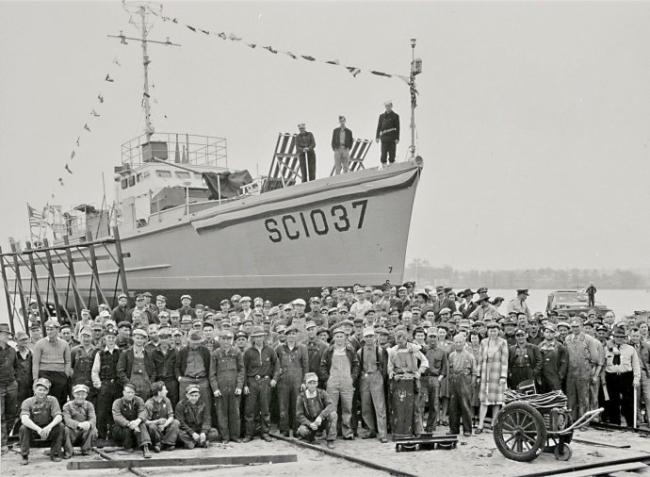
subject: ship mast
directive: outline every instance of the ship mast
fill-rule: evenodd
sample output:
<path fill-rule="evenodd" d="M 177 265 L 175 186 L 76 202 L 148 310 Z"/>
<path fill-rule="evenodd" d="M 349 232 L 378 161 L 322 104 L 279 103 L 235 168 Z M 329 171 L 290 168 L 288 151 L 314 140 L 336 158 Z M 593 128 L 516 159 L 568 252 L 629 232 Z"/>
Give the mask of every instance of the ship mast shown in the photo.
<path fill-rule="evenodd" d="M 120 39 L 122 44 L 128 44 L 127 40 L 141 42 L 144 74 L 144 79 L 142 104 L 145 114 L 145 135 L 148 143 L 155 131 L 151 118 L 151 111 L 149 77 L 149 65 L 151 62 L 148 53 L 148 44 L 150 43 L 168 46 L 181 46 L 180 44 L 172 43 L 168 36 L 165 41 L 152 40 L 148 38 L 150 27 L 147 26 L 147 14 L 150 7 L 148 3 L 144 2 L 137 6 L 137 13 L 141 19 L 141 38 L 125 36 L 122 31 L 117 35 L 107 35 L 108 37 Z M 128 9 L 125 3 L 124 8 L 130 13 Z M 130 23 L 135 24 L 130 19 Z"/>
<path fill-rule="evenodd" d="M 417 91 L 414 77 L 422 72 L 422 60 L 419 58 L 415 59 L 415 51 L 416 39 L 412 38 L 410 41 L 412 52 L 412 56 L 409 80 L 411 107 L 410 127 L 411 133 L 411 143 L 409 149 L 411 159 L 415 159 L 416 148 L 415 143 L 416 128 L 415 123 L 415 110 L 417 103 L 416 99 Z"/>

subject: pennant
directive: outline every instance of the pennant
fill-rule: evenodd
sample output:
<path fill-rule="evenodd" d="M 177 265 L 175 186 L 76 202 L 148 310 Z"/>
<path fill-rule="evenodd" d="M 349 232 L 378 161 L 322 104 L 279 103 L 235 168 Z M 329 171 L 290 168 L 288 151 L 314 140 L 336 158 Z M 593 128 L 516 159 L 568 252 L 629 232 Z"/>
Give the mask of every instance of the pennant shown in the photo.
<path fill-rule="evenodd" d="M 270 52 L 270 53 L 277 54 L 278 50 L 276 50 L 271 46 L 264 46 L 263 49 L 264 49 Z"/>
<path fill-rule="evenodd" d="M 89 132 L 91 132 L 91 131 L 88 125 L 86 124 L 88 123 L 85 123 L 83 128 Z"/>
<path fill-rule="evenodd" d="M 247 43 L 247 47 L 248 46 L 253 49 L 257 47 L 258 46 L 254 43 Z"/>
<path fill-rule="evenodd" d="M 229 40 L 234 41 L 241 41 L 242 39 L 242 38 L 235 35 L 231 33 L 228 37 Z"/>
<path fill-rule="evenodd" d="M 110 77 L 110 74 L 106 74 L 105 81 L 110 82 L 114 82 L 114 79 Z"/>
<path fill-rule="evenodd" d="M 73 173 L 70 169 L 68 165 L 69 164 L 65 164 L 65 166 L 64 167 L 67 172 L 72 175 Z"/>
<path fill-rule="evenodd" d="M 369 72 L 371 73 L 378 76 L 388 77 L 392 77 L 392 75 L 384 72 L 372 70 Z"/>
<path fill-rule="evenodd" d="M 404 81 L 407 85 L 410 85 L 410 78 L 404 75 L 394 75 Z"/>
<path fill-rule="evenodd" d="M 297 56 L 291 52 L 290 51 L 286 51 L 285 54 L 286 54 L 291 57 L 291 58 L 295 60 L 296 58 L 297 60 Z"/>
<path fill-rule="evenodd" d="M 351 73 L 353 77 L 355 77 L 361 73 L 361 71 L 359 68 L 355 67 L 346 67 L 347 70 Z"/>
<path fill-rule="evenodd" d="M 60 176 L 58 179 L 59 184 L 62 186 L 64 185 L 63 179 Z"/>
<path fill-rule="evenodd" d="M 326 61 L 325 63 L 333 65 L 340 65 L 339 61 L 337 60 L 328 60 L 330 61 Z"/>
<path fill-rule="evenodd" d="M 177 24 L 178 22 L 177 18 L 174 18 L 173 17 L 172 22 Z"/>
<path fill-rule="evenodd" d="M 210 35 L 210 32 L 207 30 L 205 30 L 201 29 L 200 31 L 205 34 L 208 35 Z"/>
<path fill-rule="evenodd" d="M 80 136 L 78 136 L 76 140 L 76 144 L 78 148 L 80 144 Z"/>
<path fill-rule="evenodd" d="M 76 153 L 74 150 L 71 152 L 70 159 L 74 159 L 74 158 L 76 154 Z"/>
<path fill-rule="evenodd" d="M 224 40 L 228 39 L 227 38 L 226 34 L 224 33 L 226 32 L 220 32 L 216 35 L 220 38 Z"/>
<path fill-rule="evenodd" d="M 116 58 L 113 59 L 113 64 L 117 64 L 116 65 L 121 67 L 121 65 L 118 59 Z"/>
<path fill-rule="evenodd" d="M 302 58 L 308 61 L 316 61 L 316 58 L 313 57 L 308 55 L 301 55 Z"/>
<path fill-rule="evenodd" d="M 196 28 L 190 25 L 186 25 L 187 28 L 194 32 L 198 31 L 197 30 Z"/>
<path fill-rule="evenodd" d="M 95 117 L 100 117 L 100 113 L 99 115 L 94 109 L 91 111 L 91 115 Z"/>
<path fill-rule="evenodd" d="M 104 98 L 100 93 L 97 97 L 100 103 L 104 103 Z"/>

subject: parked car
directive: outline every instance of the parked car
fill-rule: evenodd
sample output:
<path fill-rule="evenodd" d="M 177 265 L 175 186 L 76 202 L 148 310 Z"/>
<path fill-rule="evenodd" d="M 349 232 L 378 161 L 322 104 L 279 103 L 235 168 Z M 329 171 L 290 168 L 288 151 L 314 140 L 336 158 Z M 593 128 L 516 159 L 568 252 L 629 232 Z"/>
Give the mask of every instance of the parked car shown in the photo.
<path fill-rule="evenodd" d="M 572 316 L 583 312 L 587 313 L 591 310 L 596 310 L 597 316 L 602 317 L 606 312 L 611 311 L 608 307 L 596 301 L 595 306 L 591 307 L 588 306 L 588 296 L 584 290 L 557 290 L 552 292 L 548 295 L 546 312 L 566 313 Z"/>

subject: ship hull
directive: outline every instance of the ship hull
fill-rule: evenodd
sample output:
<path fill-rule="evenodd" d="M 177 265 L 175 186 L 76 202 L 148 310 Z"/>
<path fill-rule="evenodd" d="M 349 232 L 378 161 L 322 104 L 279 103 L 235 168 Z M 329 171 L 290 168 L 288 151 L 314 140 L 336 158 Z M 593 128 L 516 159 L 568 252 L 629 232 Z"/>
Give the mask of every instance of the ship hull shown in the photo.
<path fill-rule="evenodd" d="M 219 300 L 237 293 L 268 298 L 276 302 L 319 294 L 322 286 L 336 285 L 398 283 L 402 281 L 413 203 L 421 168 L 416 162 L 405 162 L 380 170 L 367 170 L 323 179 L 219 205 L 185 217 L 172 224 L 153 224 L 123 235 L 121 241 L 128 288 L 131 293 L 146 291 L 167 296 L 170 306 L 176 306 L 181 293 L 191 293 L 194 303 L 216 306 Z M 116 266 L 108 260 L 98 264 L 100 282 L 106 296 L 112 301 L 119 279 Z M 88 296 L 90 288 L 90 273 L 77 272 L 77 282 L 82 296 Z M 67 271 L 59 264 L 55 269 L 58 283 L 67 278 Z M 41 273 L 39 282 L 43 291 L 48 278 Z M 23 273 L 23 285 L 29 286 Z"/>

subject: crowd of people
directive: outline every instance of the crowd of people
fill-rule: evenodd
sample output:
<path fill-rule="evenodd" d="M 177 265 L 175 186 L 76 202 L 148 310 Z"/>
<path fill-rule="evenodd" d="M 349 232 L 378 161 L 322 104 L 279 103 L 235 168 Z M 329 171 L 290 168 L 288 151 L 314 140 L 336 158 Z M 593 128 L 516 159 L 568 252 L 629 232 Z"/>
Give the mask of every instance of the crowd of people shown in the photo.
<path fill-rule="evenodd" d="M 269 442 L 272 425 L 282 434 L 333 447 L 338 439 L 370 438 L 385 443 L 389 437 L 417 436 L 442 430 L 468 437 L 488 431 L 488 412 L 494 420 L 504 402 L 505 389 L 534 389 L 538 393 L 563 390 L 575 419 L 593 408 L 605 407 L 601 420 L 636 427 L 635 414 L 644 409 L 647 423 L 650 406 L 650 346 L 647 317 L 616 318 L 611 311 L 599 316 L 595 310 L 575 315 L 532 313 L 527 304 L 528 290 L 520 289 L 502 310 L 503 300 L 490 300 L 487 289 L 455 291 L 447 286 L 417 290 L 411 281 L 402 286 L 323 288 L 320 295 L 276 305 L 265 299 L 235 295 L 213 307 L 192 303 L 192 296 L 182 295 L 180 309 L 168 309 L 166 297 L 140 293 L 131 308 L 127 295 L 121 295 L 114 310 L 102 304 L 95 317 L 86 309 L 75 324 L 49 317 L 43 327 L 37 308 L 30 315 L 29 334 L 19 330 L 13 337 L 8 326 L 0 323 L 0 402 L 2 406 L 2 452 L 6 454 L 9 434 L 18 435 L 22 463 L 27 464 L 34 439 L 49 440 L 51 460 L 72 457 L 76 445 L 82 454 L 111 443 L 128 449 L 140 449 L 146 459 L 165 449 L 208 447 L 210 442 L 250 442 L 258 435 Z"/>

